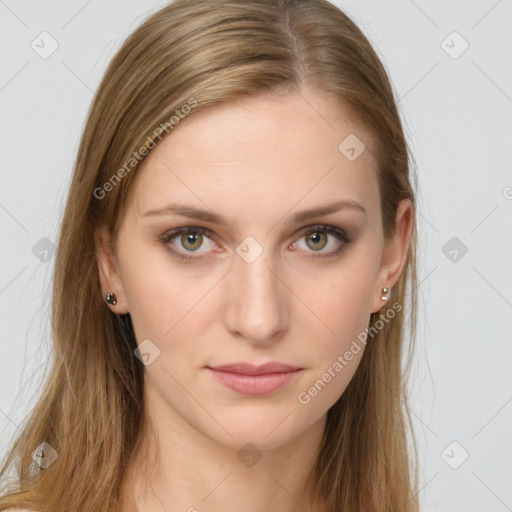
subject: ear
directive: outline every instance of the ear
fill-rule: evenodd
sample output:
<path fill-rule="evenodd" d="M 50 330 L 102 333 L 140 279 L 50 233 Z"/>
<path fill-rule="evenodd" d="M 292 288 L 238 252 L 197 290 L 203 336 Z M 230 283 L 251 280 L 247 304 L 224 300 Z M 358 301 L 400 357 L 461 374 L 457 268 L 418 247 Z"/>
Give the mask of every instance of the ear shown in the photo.
<path fill-rule="evenodd" d="M 395 229 L 393 234 L 386 244 L 376 284 L 378 288 L 375 292 L 372 304 L 372 314 L 383 308 L 387 301 L 382 301 L 382 288 L 389 288 L 388 296 L 393 287 L 398 281 L 406 262 L 412 233 L 413 207 L 410 200 L 404 199 L 398 205 L 395 221 Z"/>
<path fill-rule="evenodd" d="M 120 274 L 119 270 L 119 266 L 115 252 L 111 242 L 111 234 L 109 228 L 105 223 L 96 228 L 94 236 L 100 284 L 103 296 L 103 300 L 107 293 L 114 292 L 117 298 L 116 305 L 106 304 L 115 314 L 124 314 L 129 312 Z"/>

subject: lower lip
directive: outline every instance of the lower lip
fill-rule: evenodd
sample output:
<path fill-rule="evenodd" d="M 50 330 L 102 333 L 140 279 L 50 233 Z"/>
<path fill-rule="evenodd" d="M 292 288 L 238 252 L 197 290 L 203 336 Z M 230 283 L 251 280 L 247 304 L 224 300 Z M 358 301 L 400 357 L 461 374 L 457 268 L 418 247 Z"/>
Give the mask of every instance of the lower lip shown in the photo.
<path fill-rule="evenodd" d="M 282 388 L 303 371 L 297 370 L 284 373 L 275 373 L 259 375 L 246 375 L 212 369 L 208 368 L 218 380 L 231 389 L 240 393 L 248 395 L 262 395 L 274 392 Z"/>

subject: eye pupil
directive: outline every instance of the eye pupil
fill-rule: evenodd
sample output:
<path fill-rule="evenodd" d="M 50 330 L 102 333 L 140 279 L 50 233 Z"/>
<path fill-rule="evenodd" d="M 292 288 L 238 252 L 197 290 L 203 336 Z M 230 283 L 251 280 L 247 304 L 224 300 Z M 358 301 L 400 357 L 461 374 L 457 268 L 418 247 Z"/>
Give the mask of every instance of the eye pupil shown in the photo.
<path fill-rule="evenodd" d="M 186 244 L 189 244 L 194 245 L 194 243 L 196 243 L 196 247 L 187 247 L 184 243 L 184 247 L 185 247 L 192 250 L 199 248 L 201 246 L 202 236 L 201 234 L 195 233 L 189 233 L 184 236 L 184 237 Z M 199 240 L 199 244 L 197 244 L 198 239 Z"/>
<path fill-rule="evenodd" d="M 322 241 L 323 238 L 324 242 L 326 241 L 326 235 L 321 233 L 316 232 L 312 232 L 308 237 L 308 241 L 313 239 L 313 243 L 316 244 Z M 312 247 L 316 250 L 318 250 L 318 246 L 314 247 Z M 325 242 L 320 248 L 321 249 L 325 246 Z"/>

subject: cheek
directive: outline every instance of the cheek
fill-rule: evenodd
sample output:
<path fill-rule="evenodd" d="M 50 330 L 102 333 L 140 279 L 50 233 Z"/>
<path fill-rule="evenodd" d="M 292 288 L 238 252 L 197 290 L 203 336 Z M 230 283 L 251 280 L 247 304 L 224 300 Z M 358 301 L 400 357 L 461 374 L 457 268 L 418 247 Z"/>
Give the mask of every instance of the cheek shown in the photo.
<path fill-rule="evenodd" d="M 176 264 L 171 261 L 172 256 L 168 255 L 164 249 L 153 245 L 149 245 L 139 244 L 128 244 L 124 247 L 123 260 L 121 265 L 123 285 L 136 335 L 138 341 L 147 338 L 164 341 L 171 338 L 173 330 L 187 321 L 188 317 L 207 290 L 206 283 L 201 280 L 191 280 L 187 272 L 183 272 Z"/>
<path fill-rule="evenodd" d="M 304 405 L 315 402 L 314 408 L 327 408 L 334 404 L 346 388 L 358 367 L 365 348 L 365 333 L 370 318 L 375 276 L 374 262 L 361 259 L 357 265 L 348 265 L 337 273 L 337 279 L 332 278 L 327 282 L 318 281 L 318 293 L 310 296 L 311 308 L 324 323 L 325 327 L 315 321 L 315 328 L 311 328 L 311 321 L 299 320 L 310 341 L 314 339 L 312 354 L 315 360 L 310 377 L 301 390 L 304 394 L 298 397 L 298 401 Z"/>
<path fill-rule="evenodd" d="M 367 326 L 371 310 L 376 274 L 373 262 L 360 259 L 358 263 L 353 265 L 340 266 L 338 270 L 325 274 L 324 279 L 316 282 L 314 294 L 309 293 L 311 303 L 320 316 L 333 332 L 331 337 L 334 342 L 344 340 L 356 334 Z"/>

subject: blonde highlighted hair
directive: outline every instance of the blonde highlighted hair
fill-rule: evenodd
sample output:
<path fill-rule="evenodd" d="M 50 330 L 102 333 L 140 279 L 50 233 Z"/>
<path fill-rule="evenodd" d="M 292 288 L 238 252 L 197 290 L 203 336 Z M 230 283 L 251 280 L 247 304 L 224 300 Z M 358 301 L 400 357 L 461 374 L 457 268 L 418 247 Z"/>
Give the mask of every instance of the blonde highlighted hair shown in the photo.
<path fill-rule="evenodd" d="M 162 127 L 185 105 L 195 102 L 189 115 L 208 106 L 266 92 L 294 90 L 307 83 L 350 112 L 372 133 L 377 145 L 378 172 L 384 235 L 392 235 L 398 203 L 407 198 L 415 205 L 409 153 L 392 88 L 385 69 L 365 36 L 347 15 L 325 0 L 177 0 L 155 13 L 130 35 L 108 66 L 88 114 L 75 165 L 60 232 L 55 263 L 51 320 L 53 347 L 50 370 L 37 403 L 5 459 L 0 474 L 4 484 L 0 508 L 25 507 L 40 511 L 96 512 L 117 509 L 127 465 L 139 443 L 144 414 L 142 386 L 143 367 L 133 353 L 137 346 L 129 315 L 114 315 L 104 304 L 99 282 L 93 230 L 104 221 L 116 233 L 139 161 L 119 171 L 144 144 L 159 142 Z M 418 512 L 416 449 L 407 407 L 407 378 L 413 353 L 416 318 L 416 224 L 413 207 L 412 239 L 404 272 L 393 289 L 392 301 L 404 305 L 368 342 L 359 366 L 345 392 L 328 412 L 327 423 L 314 472 L 314 496 L 326 504 L 327 512 Z M 31 454 L 44 441 L 57 451 L 58 458 L 46 469 L 36 467 Z M 378 321 L 378 314 L 371 314 L 370 328 Z M 17 478 L 9 479 L 9 470 L 14 470 Z M 401 359 L 407 351 L 406 365 Z"/>

